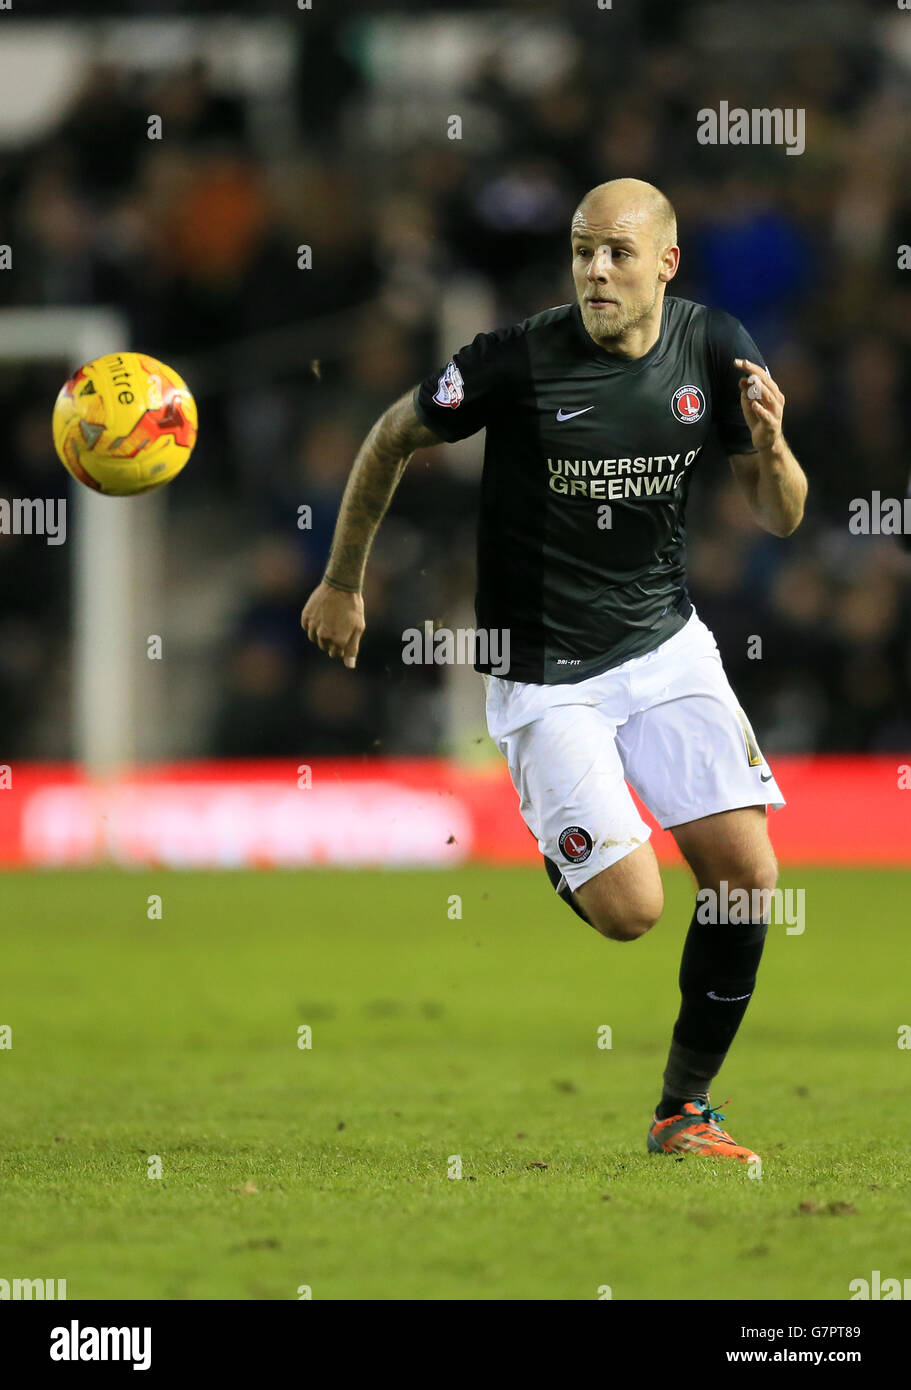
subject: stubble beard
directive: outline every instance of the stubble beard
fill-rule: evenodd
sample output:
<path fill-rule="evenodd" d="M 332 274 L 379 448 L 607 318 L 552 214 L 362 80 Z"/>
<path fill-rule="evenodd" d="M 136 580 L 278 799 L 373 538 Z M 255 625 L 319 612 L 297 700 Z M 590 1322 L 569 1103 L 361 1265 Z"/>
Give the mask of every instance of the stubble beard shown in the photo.
<path fill-rule="evenodd" d="M 658 287 L 656 286 L 651 303 L 640 303 L 625 308 L 621 305 L 615 305 L 609 310 L 594 310 L 586 302 L 580 305 L 583 323 L 589 333 L 599 345 L 607 347 L 615 344 L 636 327 L 654 310 L 658 299 Z"/>

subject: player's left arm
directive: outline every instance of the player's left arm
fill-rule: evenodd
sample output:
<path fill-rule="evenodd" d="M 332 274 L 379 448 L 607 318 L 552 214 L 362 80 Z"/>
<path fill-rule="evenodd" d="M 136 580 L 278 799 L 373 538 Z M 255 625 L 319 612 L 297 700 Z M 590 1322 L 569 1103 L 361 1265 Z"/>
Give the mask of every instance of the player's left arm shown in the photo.
<path fill-rule="evenodd" d="M 756 520 L 764 529 L 777 536 L 784 537 L 794 532 L 802 520 L 808 488 L 807 478 L 788 445 L 781 430 L 785 397 L 768 372 L 761 366 L 745 358 L 734 358 L 734 364 L 745 372 L 739 379 L 741 407 L 756 453 L 731 455 L 730 461 L 733 472 L 744 491 Z"/>

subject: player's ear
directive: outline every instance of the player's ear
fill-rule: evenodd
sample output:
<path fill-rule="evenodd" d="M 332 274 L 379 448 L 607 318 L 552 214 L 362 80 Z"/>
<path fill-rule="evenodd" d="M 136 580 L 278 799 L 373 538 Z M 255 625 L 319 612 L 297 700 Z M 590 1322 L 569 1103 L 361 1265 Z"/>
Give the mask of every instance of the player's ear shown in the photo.
<path fill-rule="evenodd" d="M 673 279 L 679 267 L 680 255 L 679 247 L 672 246 L 665 249 L 660 258 L 659 267 L 659 280 L 666 283 Z"/>

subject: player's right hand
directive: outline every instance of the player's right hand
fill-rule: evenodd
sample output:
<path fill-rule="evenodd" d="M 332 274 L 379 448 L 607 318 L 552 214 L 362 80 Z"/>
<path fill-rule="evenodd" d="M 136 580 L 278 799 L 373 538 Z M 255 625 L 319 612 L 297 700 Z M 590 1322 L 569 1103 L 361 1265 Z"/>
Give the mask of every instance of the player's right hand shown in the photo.
<path fill-rule="evenodd" d="M 345 665 L 351 669 L 355 667 L 360 640 L 365 628 L 364 605 L 361 593 L 343 592 L 321 581 L 308 599 L 301 616 L 301 625 L 309 639 L 332 658 L 342 658 Z"/>

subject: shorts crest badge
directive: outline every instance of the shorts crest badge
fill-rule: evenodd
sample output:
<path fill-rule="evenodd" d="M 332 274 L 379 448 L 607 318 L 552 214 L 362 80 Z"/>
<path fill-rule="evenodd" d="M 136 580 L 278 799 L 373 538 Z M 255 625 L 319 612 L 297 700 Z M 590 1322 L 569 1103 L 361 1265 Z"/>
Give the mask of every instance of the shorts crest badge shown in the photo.
<path fill-rule="evenodd" d="M 593 842 L 591 835 L 582 827 L 574 825 L 568 827 L 562 831 L 559 837 L 559 848 L 565 859 L 577 864 L 585 862 L 592 852 Z"/>

